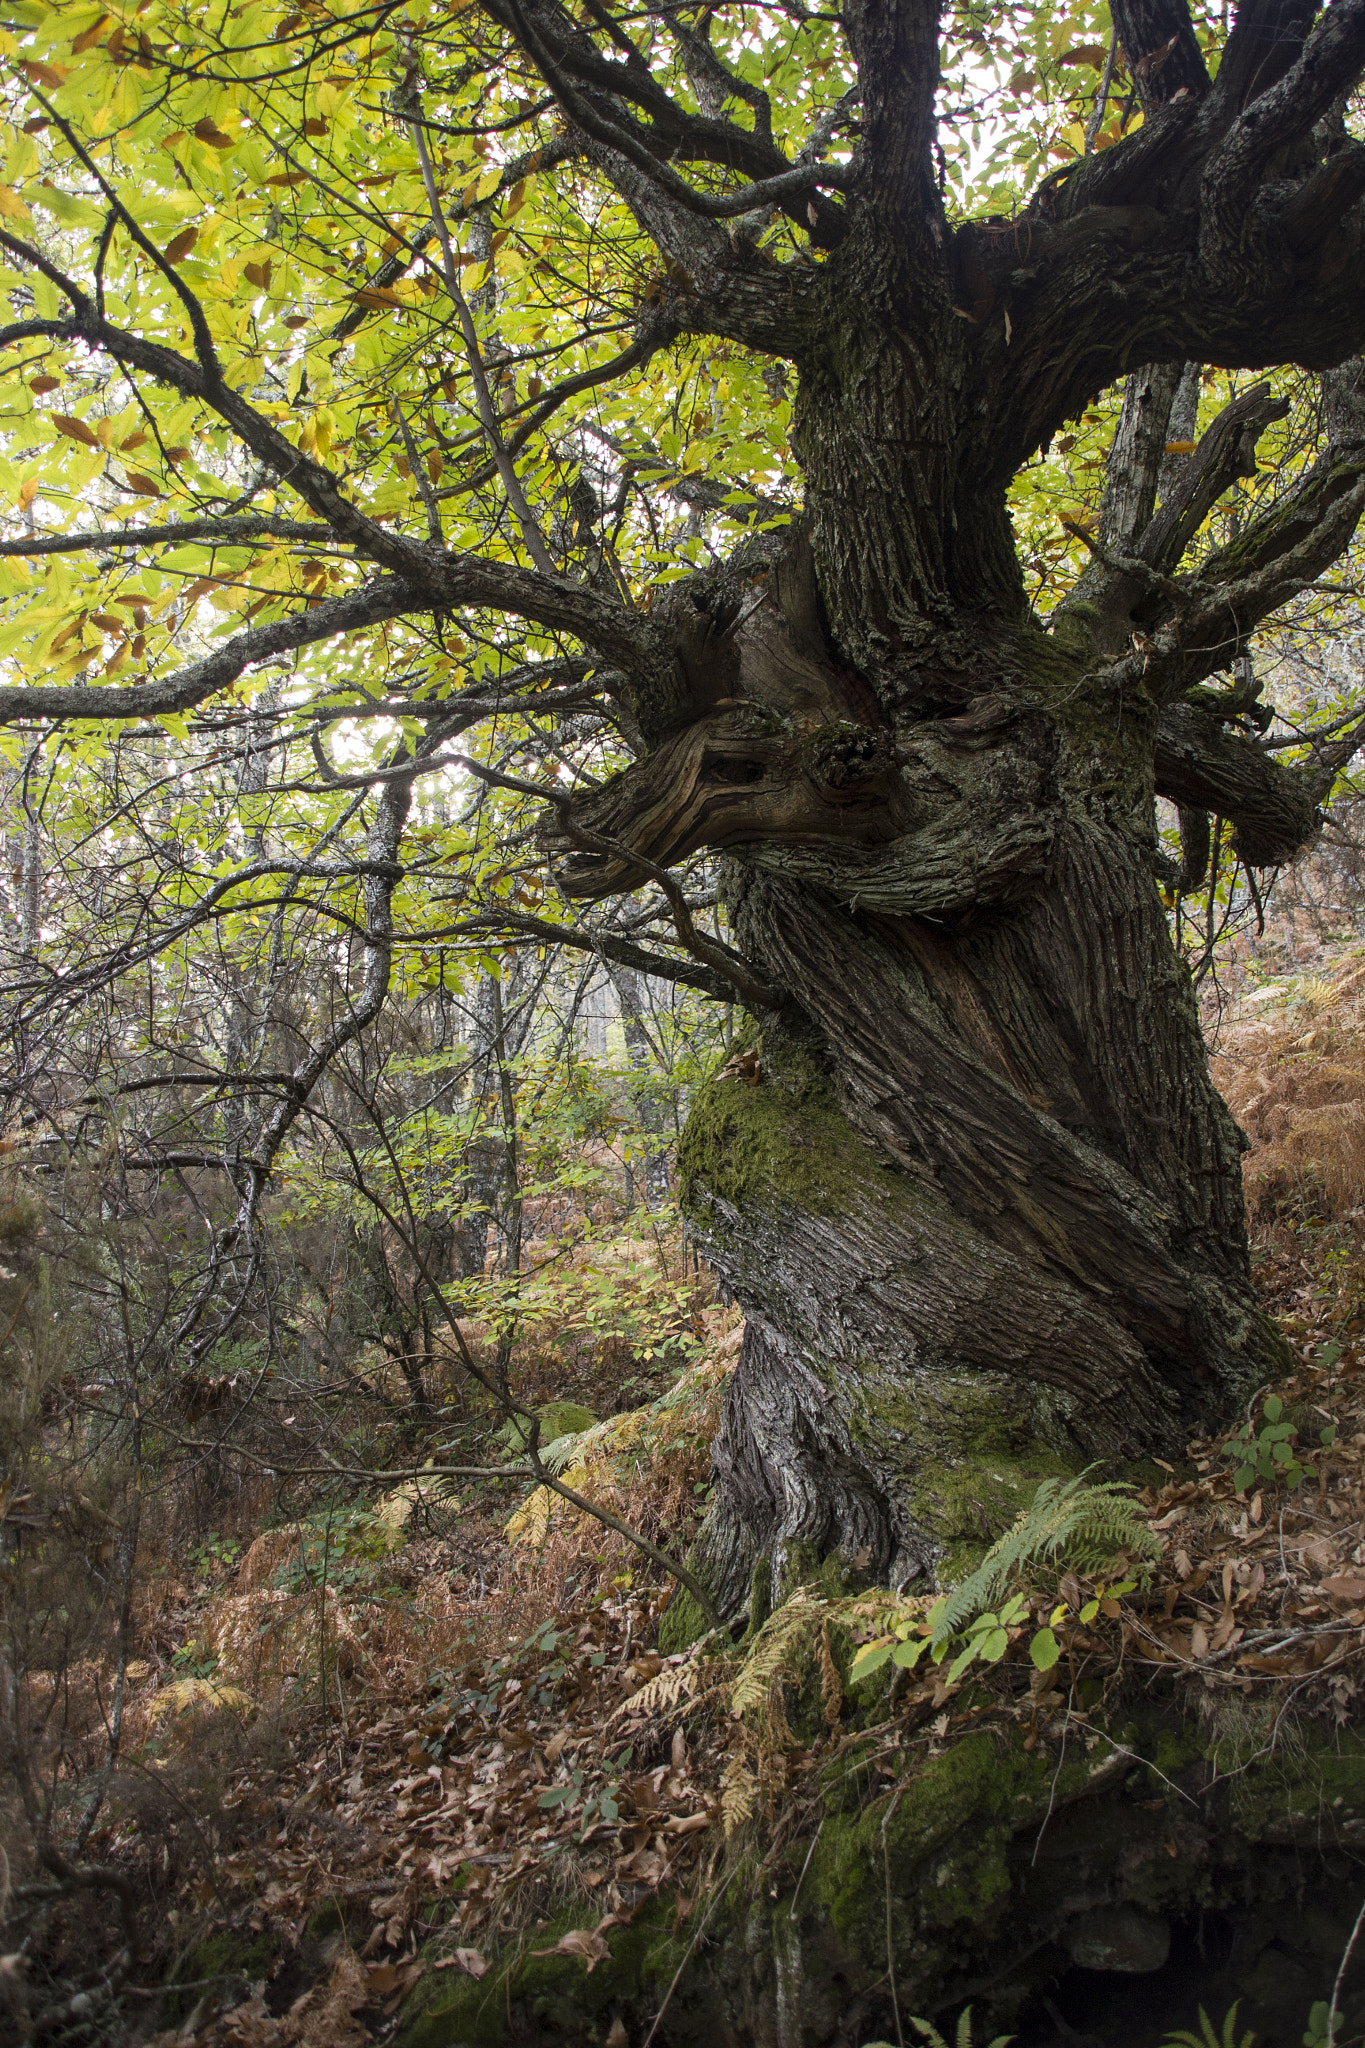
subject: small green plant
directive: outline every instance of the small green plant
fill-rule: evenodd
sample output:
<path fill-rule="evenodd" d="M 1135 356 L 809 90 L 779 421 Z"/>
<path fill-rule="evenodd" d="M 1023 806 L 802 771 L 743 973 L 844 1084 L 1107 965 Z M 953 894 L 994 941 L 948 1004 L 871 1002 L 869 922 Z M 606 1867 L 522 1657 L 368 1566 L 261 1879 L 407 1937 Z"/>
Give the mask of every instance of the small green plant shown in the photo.
<path fill-rule="evenodd" d="M 1041 1483 L 1030 1506 L 987 1553 L 980 1566 L 922 1617 L 906 1617 L 888 1633 L 861 1647 L 849 1672 L 854 1682 L 873 1674 L 889 1660 L 901 1668 L 914 1668 L 927 1648 L 937 1665 L 952 1655 L 947 1681 L 954 1682 L 973 1662 L 998 1663 L 1014 1633 L 1027 1621 L 1029 1604 L 1025 1592 L 1009 1592 L 1036 1562 L 1067 1563 L 1091 1569 L 1120 1554 L 1151 1560 L 1160 1554 L 1160 1544 L 1127 1486 L 1120 1482 L 1087 1483 L 1084 1473 L 1066 1483 L 1054 1477 Z M 1071 1614 L 1064 1601 L 1033 1636 L 1029 1652 L 1038 1670 L 1050 1670 L 1061 1656 L 1055 1628 Z M 1112 1585 L 1100 1584 L 1077 1617 L 1085 1625 L 1102 1612 L 1115 1618 L 1119 1596 L 1134 1589 L 1136 1579 L 1124 1578 Z"/>
<path fill-rule="evenodd" d="M 1333 2030 L 1331 2004 L 1325 2000 L 1315 2001 L 1311 2008 L 1307 2026 L 1302 2036 L 1303 2048 L 1332 2048 Z"/>
<path fill-rule="evenodd" d="M 966 1629 L 956 1635 L 936 1637 L 936 1628 L 947 1602 L 941 1598 L 923 1618 L 907 1617 L 896 1624 L 892 1632 L 863 1646 L 853 1660 L 849 1676 L 854 1683 L 874 1674 L 890 1660 L 897 1668 L 914 1668 L 927 1650 L 934 1664 L 942 1664 L 951 1653 L 953 1659 L 947 1674 L 948 1683 L 955 1682 L 972 1662 L 997 1663 L 1004 1656 L 1010 1639 L 1009 1631 L 1018 1626 L 1027 1613 L 1027 1597 L 1017 1593 L 997 1611 L 989 1610 L 974 1617 Z"/>
<path fill-rule="evenodd" d="M 219 1659 L 208 1651 L 206 1646 L 200 1639 L 193 1639 L 181 1645 L 172 1655 L 171 1663 L 179 1678 L 193 1681 L 211 1679 L 218 1666 Z"/>
<path fill-rule="evenodd" d="M 1009 1643 L 1028 1624 L 1029 1597 L 1023 1592 L 1014 1594 L 996 1610 L 987 1610 L 971 1618 L 965 1629 L 953 1634 L 942 1633 L 942 1621 L 948 1602 L 941 1598 L 922 1619 L 907 1617 L 895 1625 L 891 1633 L 866 1644 L 853 1659 L 849 1677 L 855 1682 L 874 1674 L 889 1661 L 899 1668 L 914 1668 L 927 1649 L 935 1665 L 953 1657 L 946 1676 L 949 1683 L 956 1682 L 974 1661 L 995 1664 L 1004 1657 Z M 1035 1630 L 1030 1643 L 1030 1657 L 1039 1671 L 1052 1670 L 1062 1654 L 1055 1629 L 1073 1613 L 1065 1600 L 1054 1607 L 1047 1623 Z M 1110 1585 L 1100 1582 L 1091 1597 L 1080 1605 L 1075 1618 L 1086 1626 L 1102 1612 L 1109 1618 L 1119 1617 L 1119 1597 L 1133 1590 L 1138 1582 L 1129 1578 Z"/>
<path fill-rule="evenodd" d="M 1262 1405 L 1260 1429 L 1248 1418 L 1224 1446 L 1223 1456 L 1236 1461 L 1233 1483 L 1235 1492 L 1242 1495 L 1254 1484 L 1297 1488 L 1306 1476 L 1315 1476 L 1315 1467 L 1298 1452 L 1296 1427 L 1284 1420 L 1284 1404 L 1277 1395 L 1269 1395 Z M 1319 1433 L 1319 1445 L 1325 1449 L 1335 1441 L 1336 1427 L 1330 1424 Z"/>
<path fill-rule="evenodd" d="M 385 1577 L 383 1566 L 403 1541 L 401 1530 L 369 1508 L 330 1508 L 318 1510 L 300 1523 L 300 1546 L 275 1570 L 275 1584 L 280 1590 L 297 1594 L 325 1583 L 336 1594 L 372 1592 Z"/>
<path fill-rule="evenodd" d="M 1035 1563 L 1068 1563 L 1082 1570 L 1098 1569 L 1121 1552 L 1153 1561 L 1162 1549 L 1130 1487 L 1122 1482 L 1089 1483 L 1084 1472 L 1066 1483 L 1055 1477 L 1042 1481 L 1031 1504 L 987 1553 L 977 1568 L 948 1595 L 936 1634 L 956 1633 L 971 1616 L 993 1603 Z"/>
<path fill-rule="evenodd" d="M 949 2044 L 932 2022 L 918 2017 L 911 2017 L 910 2024 L 929 2048 L 949 2048 Z M 972 2008 L 968 2006 L 959 2017 L 955 2031 L 953 2048 L 973 2048 L 971 2025 Z M 1014 2039 L 1014 2035 L 998 2035 L 988 2044 L 986 2048 L 1006 2048 Z M 867 2043 L 867 2048 L 890 2048 L 890 2044 L 882 2042 Z"/>
<path fill-rule="evenodd" d="M 1199 2031 L 1189 2029 L 1173 2030 L 1163 2037 L 1162 2048 L 1251 2048 L 1256 2037 L 1249 2029 L 1238 2039 L 1236 2025 L 1239 2005 L 1235 2003 L 1226 2015 L 1221 2034 L 1217 2033 L 1204 2008 L 1199 2008 Z"/>
<path fill-rule="evenodd" d="M 190 1556 L 195 1572 L 200 1576 L 208 1576 L 214 1568 L 233 1570 L 239 1562 L 243 1551 L 243 1544 L 237 1539 L 210 1533 Z"/>
<path fill-rule="evenodd" d="M 1134 1579 L 1123 1579 L 1111 1584 L 1099 1581 L 1089 1598 L 1080 1604 L 1075 1617 L 1083 1626 L 1087 1626 L 1101 1614 L 1110 1619 L 1118 1619 L 1120 1614 L 1119 1602 L 1122 1596 L 1134 1590 L 1138 1582 Z M 1053 1610 L 1047 1623 L 1036 1631 L 1030 1643 L 1030 1654 L 1035 1667 L 1041 1671 L 1051 1670 L 1059 1660 L 1061 1652 L 1055 1631 L 1061 1623 L 1071 1618 L 1071 1606 L 1063 1600 Z"/>

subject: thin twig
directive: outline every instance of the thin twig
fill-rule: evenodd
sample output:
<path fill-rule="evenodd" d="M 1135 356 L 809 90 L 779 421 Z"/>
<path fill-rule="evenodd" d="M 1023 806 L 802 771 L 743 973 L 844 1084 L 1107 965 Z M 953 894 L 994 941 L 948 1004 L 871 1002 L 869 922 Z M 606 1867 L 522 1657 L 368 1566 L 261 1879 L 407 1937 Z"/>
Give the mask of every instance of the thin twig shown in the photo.
<path fill-rule="evenodd" d="M 1327 2048 L 1334 2048 L 1336 2030 L 1339 2014 L 1339 2000 L 1344 1978 L 1365 1919 L 1365 1900 L 1363 1900 L 1338 1968 L 1332 1991 L 1327 2024 Z"/>
<path fill-rule="evenodd" d="M 808 1850 L 789 1908 L 789 1916 L 794 1918 L 796 1903 L 816 1846 L 823 1828 L 824 1816 L 822 1815 Z"/>
<path fill-rule="evenodd" d="M 1093 111 L 1085 131 L 1083 155 L 1093 154 L 1098 133 L 1106 112 L 1114 75 L 1119 45 L 1118 29 L 1112 31 L 1109 48 Z"/>
<path fill-rule="evenodd" d="M 426 192 L 441 249 L 444 281 L 459 321 L 479 415 L 503 487 L 535 567 L 549 577 L 560 575 L 528 502 L 502 436 L 482 360 L 478 334 L 469 305 L 462 292 L 450 236 L 420 118 L 412 118 L 409 124 L 419 159 Z"/>
<path fill-rule="evenodd" d="M 888 1979 L 899 2048 L 905 2048 L 903 2030 L 899 2006 L 895 1969 L 888 1840 L 887 1835 L 889 1824 L 904 1787 L 899 1784 L 882 1819 L 881 1829 L 884 1869 L 886 1943 Z"/>

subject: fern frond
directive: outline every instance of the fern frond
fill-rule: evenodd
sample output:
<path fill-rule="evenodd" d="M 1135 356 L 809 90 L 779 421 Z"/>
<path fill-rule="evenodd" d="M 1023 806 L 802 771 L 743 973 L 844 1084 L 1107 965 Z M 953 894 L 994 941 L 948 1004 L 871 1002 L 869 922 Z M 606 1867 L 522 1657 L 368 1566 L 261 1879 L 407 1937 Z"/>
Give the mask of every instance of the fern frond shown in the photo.
<path fill-rule="evenodd" d="M 930 2021 L 917 2017 L 911 2017 L 911 2024 L 928 2048 L 949 2048 L 945 2038 Z M 958 2017 L 954 2048 L 972 2048 L 972 2008 L 968 2005 Z M 1011 2035 L 999 2035 L 989 2043 L 989 2048 L 1009 2048 L 1015 2037 Z M 888 2043 L 871 2043 L 868 2048 L 890 2048 Z"/>
<path fill-rule="evenodd" d="M 1225 2017 L 1221 2036 L 1216 2032 L 1205 2008 L 1201 2005 L 1199 2009 L 1199 2030 L 1183 2029 L 1170 2031 L 1163 2037 L 1161 2048 L 1252 2048 L 1256 2038 L 1252 2030 L 1247 2030 L 1238 2041 L 1237 2033 L 1237 2018 L 1240 2001 L 1233 2005 Z"/>
<path fill-rule="evenodd" d="M 948 1595 L 937 1615 L 933 1641 L 937 1644 L 955 1635 L 971 1618 L 996 1606 L 1000 1597 L 1035 1563 L 1065 1561 L 1085 1569 L 1097 1568 L 1121 1549 L 1155 1559 L 1161 1549 L 1128 1485 L 1117 1481 L 1089 1483 L 1084 1472 L 1067 1482 L 1053 1476 L 1040 1483 L 1032 1503 L 989 1550 L 978 1567 Z"/>
<path fill-rule="evenodd" d="M 799 1638 L 818 1621 L 822 1613 L 821 1603 L 804 1589 L 800 1589 L 764 1623 L 733 1686 L 730 1703 L 732 1713 L 739 1719 L 766 1705 L 773 1680 L 788 1667 Z"/>
<path fill-rule="evenodd" d="M 250 1712 L 255 1704 L 249 1695 L 239 1687 L 198 1677 L 189 1677 L 174 1681 L 161 1689 L 152 1702 L 150 1718 L 155 1722 L 169 1714 L 182 1715 L 198 1709 L 227 1709 L 239 1712 Z"/>

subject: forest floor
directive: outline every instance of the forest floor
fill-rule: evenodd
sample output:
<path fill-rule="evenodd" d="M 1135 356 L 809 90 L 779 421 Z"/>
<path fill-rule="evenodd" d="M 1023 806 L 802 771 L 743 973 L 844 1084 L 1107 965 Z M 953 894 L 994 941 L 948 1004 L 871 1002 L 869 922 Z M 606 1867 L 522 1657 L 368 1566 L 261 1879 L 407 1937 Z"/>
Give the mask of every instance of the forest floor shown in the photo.
<path fill-rule="evenodd" d="M 385 2039 L 417 1982 L 442 1971 L 481 1977 L 495 1949 L 569 1955 L 588 1973 L 609 1953 L 611 1935 L 663 1889 L 685 1928 L 741 1830 L 775 1861 L 809 1832 L 815 1785 L 843 1746 L 937 1755 L 983 1713 L 981 1688 L 955 1685 L 929 1661 L 900 1677 L 872 1717 L 855 1702 L 815 1615 L 821 1725 L 796 1736 L 766 1678 L 795 1622 L 784 1608 L 745 1655 L 712 1641 L 666 1658 L 653 1645 L 670 1590 L 657 1570 L 599 1524 L 541 1493 L 515 1511 L 473 1490 L 454 1508 L 419 1483 L 382 1495 L 346 1527 L 321 1567 L 301 1526 L 221 1534 L 188 1559 L 165 1559 L 145 1584 L 118 1777 L 88 1854 L 135 1871 L 158 1930 L 135 1975 L 145 1994 L 132 2037 L 232 2048 L 325 2048 Z M 1062 1671 L 1087 1670 L 1092 1697 L 1140 1669 L 1166 1673 L 1209 1702 L 1247 1701 L 1340 1724 L 1356 1715 L 1365 1666 L 1365 955 L 1348 953 L 1322 971 L 1253 986 L 1222 1019 L 1218 1079 L 1253 1142 L 1247 1169 L 1262 1298 L 1288 1335 L 1296 1366 L 1258 1405 L 1241 1450 L 1221 1436 L 1189 1443 L 1189 1463 L 1141 1496 L 1163 1555 L 1137 1593 L 1119 1600 L 1083 1575 L 1038 1590 L 999 1668 L 1027 1663 L 1031 1626 L 1052 1617 L 1063 1646 Z M 705 1499 L 711 1439 L 740 1336 L 737 1314 L 711 1306 L 700 1314 L 701 1347 L 666 1394 L 576 1439 L 568 1478 L 647 1531 L 684 1539 Z M 1088 1713 L 1064 1679 L 1029 1669 L 1028 1685 L 1000 1683 L 987 1715 L 1023 1723 L 1025 1748 L 1083 1735 Z M 32 1970 L 56 1984 L 88 1942 L 90 1926 L 74 1906 L 58 1914 Z M 885 1625 L 885 1600 L 869 1599 L 861 1630 L 868 1637 Z M 628 2048 L 618 2021 L 609 2048 Z"/>

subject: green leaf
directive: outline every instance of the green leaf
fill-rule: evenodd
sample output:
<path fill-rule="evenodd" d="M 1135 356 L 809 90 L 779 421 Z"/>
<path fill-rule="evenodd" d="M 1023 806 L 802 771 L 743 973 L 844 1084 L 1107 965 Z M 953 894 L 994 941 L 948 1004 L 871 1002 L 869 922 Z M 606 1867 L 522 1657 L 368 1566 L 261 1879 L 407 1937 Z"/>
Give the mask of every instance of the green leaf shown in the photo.
<path fill-rule="evenodd" d="M 979 1651 L 979 1639 L 971 1639 L 960 1651 L 950 1666 L 946 1675 L 948 1684 L 955 1682 L 977 1656 Z"/>
<path fill-rule="evenodd" d="M 1279 1396 L 1271 1395 L 1264 1402 L 1262 1411 L 1263 1417 L 1266 1421 L 1273 1424 L 1279 1421 L 1283 1411 L 1283 1403 Z"/>
<path fill-rule="evenodd" d="M 1045 1626 L 1035 1632 L 1030 1645 L 1030 1657 L 1035 1667 L 1040 1671 L 1049 1671 L 1055 1667 L 1060 1657 L 1060 1647 L 1051 1627 Z"/>
<path fill-rule="evenodd" d="M 1233 1477 L 1234 1490 L 1239 1495 L 1245 1492 L 1258 1476 L 1256 1467 L 1250 1464 L 1242 1464 L 1235 1473 Z"/>
<path fill-rule="evenodd" d="M 851 1683 L 858 1683 L 881 1669 L 892 1655 L 892 1644 L 888 1637 L 860 1648 L 852 1661 L 849 1674 Z"/>

